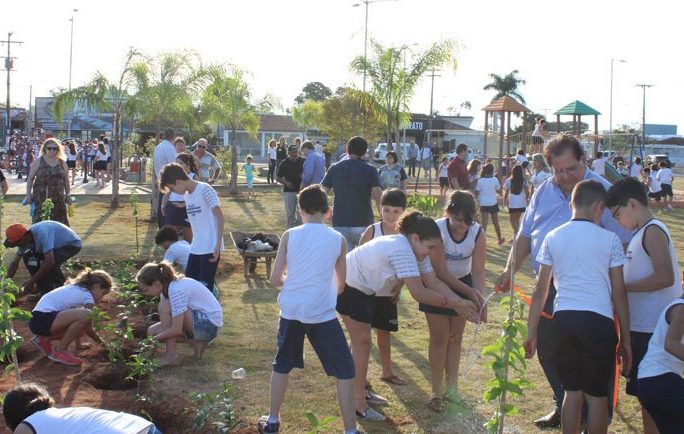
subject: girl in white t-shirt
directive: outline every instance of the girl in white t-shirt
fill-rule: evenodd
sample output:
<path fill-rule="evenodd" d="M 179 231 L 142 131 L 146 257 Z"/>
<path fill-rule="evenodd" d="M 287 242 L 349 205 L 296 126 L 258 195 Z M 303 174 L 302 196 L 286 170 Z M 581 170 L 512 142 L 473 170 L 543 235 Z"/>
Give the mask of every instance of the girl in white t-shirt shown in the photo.
<path fill-rule="evenodd" d="M 642 171 L 642 183 L 648 187 L 648 195 L 649 199 L 653 201 L 649 206 L 656 206 L 660 207 L 661 197 L 661 189 L 660 184 L 656 181 L 657 171 L 653 172 L 651 168 L 645 167 Z"/>
<path fill-rule="evenodd" d="M 76 170 L 76 162 L 78 158 L 78 152 L 75 144 L 72 140 L 67 143 L 67 150 L 66 154 L 67 158 L 67 166 L 72 176 L 72 180 L 71 185 L 73 186 L 75 182 Z"/>
<path fill-rule="evenodd" d="M 485 285 L 485 269 L 486 237 L 480 226 L 476 221 L 477 207 L 476 202 L 472 194 L 466 191 L 454 191 L 445 210 L 445 217 L 436 221 L 441 234 L 442 248 L 433 250 L 429 258 L 438 279 L 448 285 L 451 290 L 463 297 L 470 300 L 481 310 Z M 462 340 L 466 319 L 456 314 L 454 310 L 419 303 L 419 310 L 425 313 L 429 331 L 429 347 L 432 387 L 432 392 L 428 405 L 433 411 L 440 412 L 445 409 L 445 400 L 454 400 L 457 389 L 458 373 L 460 361 Z M 446 394 L 443 384 L 446 375 Z"/>
<path fill-rule="evenodd" d="M 82 433 L 121 434 L 162 434 L 153 423 L 139 416 L 126 413 L 87 407 L 74 407 L 58 408 L 54 407 L 55 402 L 44 386 L 36 383 L 24 383 L 14 387 L 5 395 L 3 405 L 3 413 L 6 425 L 16 434 L 63 434 Z"/>
<path fill-rule="evenodd" d="M 478 181 L 476 189 L 480 207 L 480 212 L 482 216 L 482 227 L 485 232 L 488 224 L 488 220 L 490 215 L 495 229 L 499 247 L 504 244 L 505 240 L 502 236 L 498 218 L 499 206 L 498 208 L 497 193 L 502 189 L 499 181 L 494 175 L 494 167 L 490 162 L 483 167 L 480 179 Z"/>
<path fill-rule="evenodd" d="M 504 195 L 503 199 L 504 203 L 508 208 L 509 214 L 509 219 L 513 232 L 513 241 L 518 231 L 521 217 L 525 210 L 529 196 L 529 189 L 523 173 L 523 168 L 519 165 L 513 166 L 512 174 L 504 183 Z"/>
<path fill-rule="evenodd" d="M 101 141 L 98 145 L 97 150 L 95 156 L 95 163 L 94 167 L 96 180 L 97 185 L 101 187 L 105 187 L 105 177 L 107 169 L 107 165 L 108 153 L 104 144 Z"/>
<path fill-rule="evenodd" d="M 352 351 L 356 371 L 354 392 L 357 417 L 363 420 L 384 420 L 384 416 L 369 406 L 369 402 L 383 402 L 371 396 L 368 402 L 365 388 L 371 339 L 370 331 L 377 294 L 395 291 L 399 282 L 403 282 L 413 298 L 422 303 L 455 309 L 461 316 L 472 321 L 478 321 L 478 310 L 474 304 L 457 296 L 442 282 L 436 276 L 431 266 L 429 256 L 432 250 L 440 247 L 441 235 L 436 223 L 430 218 L 415 211 L 403 214 L 397 225 L 400 234 L 376 238 L 360 246 L 348 253 L 346 259 L 347 265 L 346 284 L 343 292 L 338 296 L 337 308 L 351 337 Z"/>
<path fill-rule="evenodd" d="M 449 162 L 447 157 L 443 157 L 440 164 L 438 168 L 438 174 L 440 189 L 440 197 L 444 196 L 449 187 L 448 174 L 448 164 Z"/>
<path fill-rule="evenodd" d="M 176 351 L 177 342 L 186 340 L 193 345 L 195 357 L 201 358 L 209 342 L 217 336 L 218 330 L 223 324 L 223 314 L 221 306 L 214 295 L 201 283 L 195 280 L 176 273 L 170 264 L 166 262 L 150 263 L 143 266 L 136 276 L 137 281 L 143 294 L 161 297 L 158 309 L 160 321 L 148 328 L 147 334 L 156 340 L 164 342 L 166 346 L 166 352 L 160 359 L 160 366 L 166 366 L 178 364 L 179 357 Z"/>
<path fill-rule="evenodd" d="M 91 320 L 92 314 L 91 307 L 99 302 L 111 290 L 113 283 L 111 276 L 102 270 L 91 270 L 86 268 L 75 278 L 68 281 L 66 285 L 55 289 L 43 295 L 33 310 L 29 324 L 29 328 L 35 336 L 31 339 L 32 344 L 42 353 L 50 359 L 63 364 L 77 366 L 82 364 L 82 360 L 68 352 L 68 346 L 76 340 L 78 350 L 80 345 L 79 339 L 85 334 L 99 344 L 103 342 L 93 329 Z M 56 342 L 52 345 L 51 340 Z"/>

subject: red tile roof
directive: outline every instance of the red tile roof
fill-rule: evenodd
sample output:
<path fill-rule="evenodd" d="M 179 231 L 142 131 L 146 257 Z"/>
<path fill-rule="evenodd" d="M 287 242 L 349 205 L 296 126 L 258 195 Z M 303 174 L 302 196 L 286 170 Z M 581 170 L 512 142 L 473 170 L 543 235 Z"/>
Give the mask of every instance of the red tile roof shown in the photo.
<path fill-rule="evenodd" d="M 300 132 L 304 130 L 297 126 L 290 115 L 272 115 L 260 115 L 260 131 L 265 132 Z"/>

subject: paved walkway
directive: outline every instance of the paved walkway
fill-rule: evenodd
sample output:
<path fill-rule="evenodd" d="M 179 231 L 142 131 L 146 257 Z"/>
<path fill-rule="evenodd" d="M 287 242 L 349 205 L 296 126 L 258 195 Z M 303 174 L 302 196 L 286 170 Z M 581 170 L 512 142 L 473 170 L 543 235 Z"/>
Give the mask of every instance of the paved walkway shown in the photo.
<path fill-rule="evenodd" d="M 75 196 L 94 195 L 111 195 L 112 192 L 111 181 L 105 184 L 105 187 L 101 188 L 97 187 L 95 180 L 88 177 L 88 183 L 83 183 L 83 177 L 76 179 L 75 183 L 71 187 L 71 194 Z M 141 194 L 149 194 L 151 191 L 151 186 L 149 183 L 143 184 L 129 183 L 120 181 L 119 190 L 119 195 L 128 195 L 134 192 Z M 9 188 L 7 195 L 25 196 L 26 192 L 26 178 L 18 179 L 14 174 L 7 177 Z"/>

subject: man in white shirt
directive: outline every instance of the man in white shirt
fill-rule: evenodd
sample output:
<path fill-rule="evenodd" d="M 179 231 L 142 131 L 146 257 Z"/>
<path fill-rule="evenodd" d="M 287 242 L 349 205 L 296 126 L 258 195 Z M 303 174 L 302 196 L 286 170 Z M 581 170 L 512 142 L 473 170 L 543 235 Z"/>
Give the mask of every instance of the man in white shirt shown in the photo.
<path fill-rule="evenodd" d="M 605 176 L 605 166 L 607 158 L 603 158 L 603 153 L 600 151 L 596 153 L 596 157 L 592 163 L 592 171 L 601 176 Z"/>
<path fill-rule="evenodd" d="M 175 136 L 175 132 L 173 128 L 166 128 L 164 131 L 164 139 L 155 147 L 153 157 L 153 166 L 154 170 L 153 177 L 153 191 L 157 190 L 157 184 L 160 177 L 161 171 L 164 165 L 175 162 L 177 153 L 173 141 Z M 153 217 L 156 216 L 159 228 L 163 226 L 163 220 L 161 211 L 161 207 L 163 192 L 158 191 L 158 194 L 152 196 L 157 200 L 153 207 L 155 213 Z"/>
<path fill-rule="evenodd" d="M 426 173 L 428 177 L 431 166 L 432 158 L 432 152 L 430 148 L 429 143 L 424 143 L 418 154 L 420 162 L 422 168 Z"/>

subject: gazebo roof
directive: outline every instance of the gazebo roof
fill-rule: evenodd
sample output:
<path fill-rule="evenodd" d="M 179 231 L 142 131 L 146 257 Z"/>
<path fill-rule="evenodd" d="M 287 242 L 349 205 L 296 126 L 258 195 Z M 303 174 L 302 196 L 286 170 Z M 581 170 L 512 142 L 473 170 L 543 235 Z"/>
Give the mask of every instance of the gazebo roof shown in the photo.
<path fill-rule="evenodd" d="M 507 95 L 505 95 L 493 101 L 488 105 L 481 110 L 491 112 L 530 112 L 530 110 L 513 98 Z"/>
<path fill-rule="evenodd" d="M 558 115 L 600 115 L 601 113 L 582 102 L 578 100 L 575 100 L 565 106 L 553 114 Z"/>

